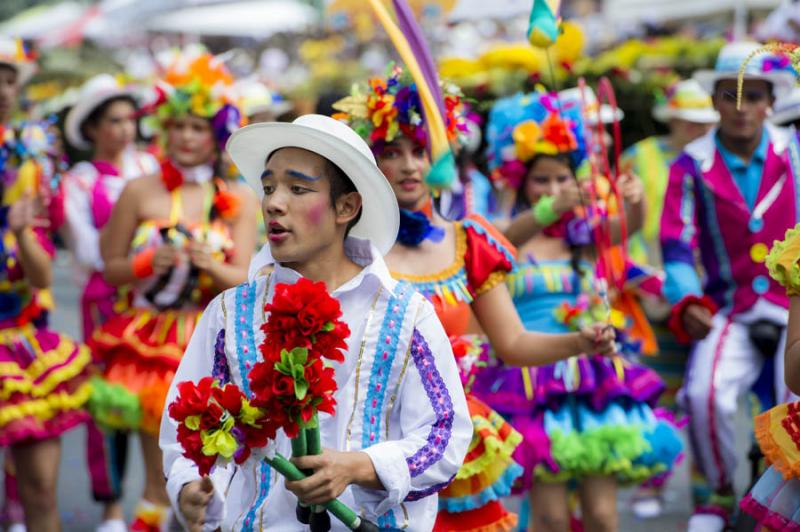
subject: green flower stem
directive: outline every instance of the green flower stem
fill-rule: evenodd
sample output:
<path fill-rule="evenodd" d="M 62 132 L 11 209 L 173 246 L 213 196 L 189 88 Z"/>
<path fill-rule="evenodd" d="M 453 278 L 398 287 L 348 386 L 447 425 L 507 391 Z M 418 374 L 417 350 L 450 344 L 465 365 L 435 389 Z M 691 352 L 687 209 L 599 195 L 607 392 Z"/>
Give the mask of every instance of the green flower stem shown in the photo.
<path fill-rule="evenodd" d="M 292 453 L 292 457 L 299 457 L 304 456 L 308 454 L 308 448 L 306 432 L 304 429 L 300 429 L 297 437 L 291 439 Z"/>
<path fill-rule="evenodd" d="M 317 414 L 315 413 L 313 418 L 310 423 L 311 427 L 305 429 L 305 437 L 307 444 L 307 455 L 317 455 L 322 454 L 320 430 Z"/>
<path fill-rule="evenodd" d="M 350 529 L 355 530 L 360 526 L 361 520 L 357 514 L 347 506 L 337 500 L 333 500 L 323 505 L 338 519 Z M 305 479 L 306 475 L 287 459 L 277 452 L 275 457 L 267 460 L 271 467 L 288 479 L 292 481 L 297 481 Z"/>

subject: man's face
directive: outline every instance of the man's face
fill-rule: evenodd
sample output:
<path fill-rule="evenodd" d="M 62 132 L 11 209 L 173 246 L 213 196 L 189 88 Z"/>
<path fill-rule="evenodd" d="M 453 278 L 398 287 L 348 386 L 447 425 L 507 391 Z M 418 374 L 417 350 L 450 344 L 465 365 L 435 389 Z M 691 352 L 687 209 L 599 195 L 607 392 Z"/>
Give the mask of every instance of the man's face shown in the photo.
<path fill-rule="evenodd" d="M 284 148 L 272 154 L 267 163 L 261 179 L 264 193 L 262 209 L 272 255 L 276 261 L 285 264 L 302 264 L 311 260 L 323 250 L 342 238 L 337 231 L 337 214 L 330 200 L 330 181 L 327 162 L 322 156 L 299 148 Z"/>
<path fill-rule="evenodd" d="M 754 139 L 760 134 L 763 124 L 774 101 L 771 91 L 771 85 L 765 80 L 744 80 L 742 91 L 741 109 L 737 109 L 737 79 L 720 80 L 716 85 L 713 97 L 714 106 L 720 114 L 719 128 L 722 133 L 731 138 L 745 141 Z"/>

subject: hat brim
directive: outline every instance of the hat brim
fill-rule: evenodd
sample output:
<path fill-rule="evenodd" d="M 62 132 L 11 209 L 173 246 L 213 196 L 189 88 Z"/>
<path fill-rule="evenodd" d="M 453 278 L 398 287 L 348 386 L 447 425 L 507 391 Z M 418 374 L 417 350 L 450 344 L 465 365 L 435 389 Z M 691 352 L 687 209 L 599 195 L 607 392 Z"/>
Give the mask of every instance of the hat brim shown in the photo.
<path fill-rule="evenodd" d="M 673 119 L 678 119 L 693 123 L 704 124 L 716 124 L 719 120 L 719 113 L 713 109 L 681 109 L 671 108 L 666 105 L 659 105 L 653 109 L 653 117 L 658 121 L 666 123 Z"/>
<path fill-rule="evenodd" d="M 374 163 L 357 150 L 339 138 L 316 129 L 292 123 L 257 123 L 242 128 L 231 136 L 226 148 L 233 161 L 247 182 L 256 192 L 259 198 L 263 198 L 261 179 L 268 156 L 277 150 L 290 147 L 305 149 L 321 156 L 336 164 L 353 183 L 362 198 L 362 212 L 358 223 L 352 229 L 349 235 L 368 240 L 384 255 L 391 249 L 396 240 L 399 228 L 399 210 L 394 193 L 386 178 Z"/>
<path fill-rule="evenodd" d="M 81 150 L 87 150 L 91 149 L 92 143 L 82 134 L 81 127 L 86 119 L 94 110 L 105 102 L 112 99 L 122 97 L 129 97 L 137 100 L 137 94 L 133 89 L 119 88 L 100 92 L 79 100 L 70 110 L 67 115 L 64 128 L 66 138 L 70 145 Z"/>
<path fill-rule="evenodd" d="M 799 119 L 800 119 L 800 101 L 798 103 L 787 107 L 787 108 L 776 111 L 768 118 L 769 122 L 778 125 L 786 125 Z"/>
<path fill-rule="evenodd" d="M 618 108 L 614 109 L 609 104 L 601 104 L 599 111 L 599 119 L 602 124 L 610 124 L 624 119 L 624 112 Z M 589 125 L 597 125 L 598 113 L 596 112 L 588 112 L 586 118 L 586 120 Z"/>
<path fill-rule="evenodd" d="M 33 62 L 22 62 L 0 61 L 0 65 L 8 66 L 17 71 L 17 85 L 22 86 L 30 80 L 37 71 L 37 65 Z"/>
<path fill-rule="evenodd" d="M 791 73 L 784 71 L 777 71 L 758 75 L 750 74 L 744 74 L 744 80 L 762 80 L 770 82 L 773 87 L 773 96 L 776 98 L 787 96 L 792 90 L 796 84 L 795 76 Z M 722 72 L 707 69 L 695 72 L 693 77 L 708 94 L 713 94 L 717 82 L 721 80 L 737 80 L 739 75 L 738 72 Z"/>

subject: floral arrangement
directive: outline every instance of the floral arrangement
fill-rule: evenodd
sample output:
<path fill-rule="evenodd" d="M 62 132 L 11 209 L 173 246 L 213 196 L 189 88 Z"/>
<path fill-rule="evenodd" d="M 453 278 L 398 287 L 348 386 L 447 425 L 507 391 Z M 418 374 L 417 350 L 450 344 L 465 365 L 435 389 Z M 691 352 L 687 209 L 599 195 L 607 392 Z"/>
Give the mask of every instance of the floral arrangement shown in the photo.
<path fill-rule="evenodd" d="M 257 451 L 276 470 L 290 480 L 301 480 L 308 476 L 279 453 L 265 449 L 281 428 L 291 440 L 293 456 L 322 453 L 317 412 L 335 413 L 336 402 L 333 396 L 337 388 L 331 361 L 344 361 L 343 353 L 350 330 L 343 320 L 339 303 L 327 293 L 324 284 L 301 279 L 296 284 L 276 284 L 272 301 L 263 309 L 270 315 L 261 328 L 266 337 L 258 348 L 264 359 L 252 367 L 248 377 L 252 397 L 248 398 L 236 384 L 219 385 L 212 377 L 203 378 L 199 383 L 183 382 L 178 385 L 179 396 L 169 407 L 169 415 L 178 422 L 178 439 L 184 450 L 184 455 L 196 463 L 201 474 L 207 474 L 216 462 L 233 460 L 240 465 Z M 351 530 L 373 530 L 375 525 L 362 519 L 352 510 L 336 499 L 323 505 Z M 308 517 L 312 510 L 305 507 Z"/>
<path fill-rule="evenodd" d="M 775 241 L 771 250 L 767 256 L 765 262 L 771 277 L 785 288 L 788 296 L 795 296 L 800 295 L 800 224 L 786 231 L 784 240 L 780 241 Z"/>
<path fill-rule="evenodd" d="M 265 307 L 270 316 L 262 327 L 266 339 L 259 348 L 264 360 L 254 365 L 250 373 L 250 383 L 254 404 L 271 412 L 273 417 L 290 438 L 298 438 L 301 429 L 318 429 L 317 412 L 322 411 L 334 415 L 336 403 L 333 395 L 337 388 L 334 369 L 328 365 L 327 361 L 343 362 L 343 351 L 347 346 L 345 340 L 351 335 L 347 324 L 340 319 L 342 314 L 339 303 L 327 293 L 324 283 L 314 283 L 304 278 L 292 285 L 277 284 L 272 302 Z"/>
<path fill-rule="evenodd" d="M 399 66 L 392 63 L 388 68 L 386 78 L 371 78 L 366 87 L 355 85 L 350 95 L 333 105 L 339 112 L 332 117 L 345 122 L 370 143 L 373 149 L 380 150 L 381 146 L 394 140 L 401 134 L 423 146 L 428 146 L 428 141 L 420 98 L 417 88 L 410 75 Z M 451 143 L 464 143 L 467 131 L 466 109 L 460 89 L 451 83 L 443 83 L 446 128 L 448 139 Z"/>
<path fill-rule="evenodd" d="M 520 94 L 497 101 L 492 109 L 487 126 L 487 155 L 493 179 L 513 188 L 518 188 L 527 172 L 527 164 L 537 153 L 554 154 L 563 153 L 570 154 L 576 167 L 586 159 L 585 129 L 579 105 L 561 102 L 555 94 L 540 92 L 534 92 L 527 94 Z"/>
<path fill-rule="evenodd" d="M 217 461 L 233 459 L 239 465 L 249 458 L 253 448 L 264 447 L 270 439 L 274 439 L 278 427 L 268 416 L 265 410 L 253 406 L 238 386 L 231 384 L 222 385 L 212 377 L 206 377 L 195 383 L 188 381 L 178 384 L 179 395 L 169 407 L 168 411 L 171 418 L 178 422 L 177 440 L 184 449 L 183 455 L 197 464 L 201 475 L 208 475 Z"/>

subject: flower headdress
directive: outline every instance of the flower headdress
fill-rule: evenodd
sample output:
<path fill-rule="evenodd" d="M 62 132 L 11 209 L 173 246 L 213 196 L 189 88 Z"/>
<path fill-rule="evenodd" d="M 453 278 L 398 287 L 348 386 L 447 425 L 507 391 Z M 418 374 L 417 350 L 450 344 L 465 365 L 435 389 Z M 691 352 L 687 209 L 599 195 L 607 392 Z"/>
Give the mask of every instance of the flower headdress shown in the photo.
<path fill-rule="evenodd" d="M 514 188 L 519 186 L 527 171 L 526 165 L 536 154 L 569 154 L 574 165 L 578 166 L 587 156 L 583 122 L 579 106 L 560 102 L 556 95 L 542 92 L 535 92 L 528 94 L 520 94 L 499 100 L 495 104 L 490 114 L 487 126 L 488 158 L 493 180 L 505 183 Z"/>
<path fill-rule="evenodd" d="M 401 134 L 423 146 L 428 146 L 428 137 L 424 124 L 424 116 L 421 102 L 417 87 L 409 73 L 397 65 L 393 64 L 388 67 L 386 78 L 371 78 L 366 87 L 355 85 L 352 90 L 351 95 L 334 104 L 334 109 L 341 111 L 332 117 L 345 122 L 367 141 L 375 151 L 379 151 L 384 144 L 392 142 Z M 464 143 L 468 129 L 463 95 L 458 87 L 444 82 L 443 86 L 447 137 L 451 143 Z"/>
<path fill-rule="evenodd" d="M 162 79 L 157 86 L 158 95 L 157 100 L 153 106 L 157 117 L 162 122 L 166 122 L 170 119 L 191 114 L 211 121 L 215 137 L 220 147 L 224 148 L 225 142 L 234 131 L 243 125 L 241 113 L 234 95 L 233 87 L 234 79 L 221 58 L 214 56 L 202 49 L 176 53 L 170 62 Z"/>

